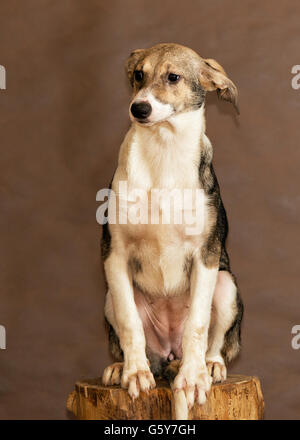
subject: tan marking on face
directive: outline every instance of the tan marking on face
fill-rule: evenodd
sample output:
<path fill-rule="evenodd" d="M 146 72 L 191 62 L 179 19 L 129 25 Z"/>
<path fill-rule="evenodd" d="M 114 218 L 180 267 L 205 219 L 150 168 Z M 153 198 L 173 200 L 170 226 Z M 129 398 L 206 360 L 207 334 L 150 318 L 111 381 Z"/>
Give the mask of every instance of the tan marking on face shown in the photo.
<path fill-rule="evenodd" d="M 141 96 L 145 96 L 145 90 L 161 103 L 170 105 L 176 113 L 193 108 L 202 104 L 204 97 L 204 91 L 202 96 L 199 100 L 200 84 L 198 77 L 198 72 L 200 64 L 200 58 L 195 52 L 188 48 L 174 44 L 161 44 L 145 50 L 140 53 L 140 59 L 136 62 L 135 67 L 131 70 L 134 77 L 134 70 L 141 70 L 145 73 L 142 81 L 138 82 L 133 79 L 133 101 Z M 180 76 L 179 82 L 174 83 L 168 82 L 168 76 L 171 72 Z"/>

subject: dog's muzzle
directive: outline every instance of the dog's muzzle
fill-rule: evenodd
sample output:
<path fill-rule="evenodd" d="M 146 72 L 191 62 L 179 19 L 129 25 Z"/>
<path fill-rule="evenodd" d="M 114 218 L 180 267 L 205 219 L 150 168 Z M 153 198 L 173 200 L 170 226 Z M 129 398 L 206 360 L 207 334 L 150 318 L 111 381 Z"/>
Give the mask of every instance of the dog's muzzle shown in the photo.
<path fill-rule="evenodd" d="M 152 111 L 152 108 L 149 102 L 143 101 L 141 102 L 136 102 L 132 104 L 130 110 L 132 114 L 135 118 L 139 120 L 143 120 L 147 119 L 150 115 Z"/>

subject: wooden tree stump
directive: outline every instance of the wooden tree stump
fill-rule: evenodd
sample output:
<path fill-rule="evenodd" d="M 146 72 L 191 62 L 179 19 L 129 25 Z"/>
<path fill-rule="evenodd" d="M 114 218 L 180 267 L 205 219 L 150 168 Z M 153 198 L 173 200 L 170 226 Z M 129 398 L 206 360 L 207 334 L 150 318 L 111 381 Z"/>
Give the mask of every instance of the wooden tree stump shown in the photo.
<path fill-rule="evenodd" d="M 137 400 L 132 401 L 127 392 L 119 387 L 115 386 L 104 387 L 99 379 L 88 379 L 76 383 L 74 391 L 69 394 L 67 401 L 67 409 L 74 414 L 77 419 L 96 420 L 174 420 L 174 406 L 172 392 L 167 381 L 157 381 L 157 387 L 147 394 L 142 392 Z M 236 375 L 230 375 L 226 382 L 213 385 L 207 401 L 203 406 L 196 405 L 189 413 L 189 420 L 201 419 L 206 420 L 255 420 L 263 418 L 264 408 L 264 402 L 259 379 L 255 377 Z"/>

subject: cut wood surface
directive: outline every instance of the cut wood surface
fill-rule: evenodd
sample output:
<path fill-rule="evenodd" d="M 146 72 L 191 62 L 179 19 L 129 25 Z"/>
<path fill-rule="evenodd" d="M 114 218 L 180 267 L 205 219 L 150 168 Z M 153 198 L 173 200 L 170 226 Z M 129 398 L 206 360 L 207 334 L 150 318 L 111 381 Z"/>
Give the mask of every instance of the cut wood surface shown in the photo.
<path fill-rule="evenodd" d="M 104 387 L 100 378 L 77 381 L 75 390 L 71 392 L 67 400 L 67 408 L 77 419 L 94 420 L 174 420 L 174 407 L 172 393 L 168 383 L 164 381 L 157 381 L 157 387 L 148 393 L 140 393 L 140 397 L 133 401 L 125 390 L 117 386 Z M 189 413 L 189 419 L 216 420 L 255 420 L 263 418 L 264 408 L 264 402 L 259 379 L 253 376 L 229 375 L 228 379 L 222 383 L 213 385 L 206 402 L 203 406 L 196 405 Z"/>

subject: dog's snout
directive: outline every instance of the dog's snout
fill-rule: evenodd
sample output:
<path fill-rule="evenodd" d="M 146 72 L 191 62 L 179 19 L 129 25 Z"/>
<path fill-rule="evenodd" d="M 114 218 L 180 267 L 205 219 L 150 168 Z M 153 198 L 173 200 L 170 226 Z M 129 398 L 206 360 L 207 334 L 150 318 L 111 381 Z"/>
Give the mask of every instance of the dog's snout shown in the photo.
<path fill-rule="evenodd" d="M 138 119 L 145 119 L 151 114 L 152 110 L 152 109 L 151 105 L 147 102 L 143 101 L 145 102 L 141 102 L 133 103 L 131 106 L 131 112 L 134 117 Z"/>

